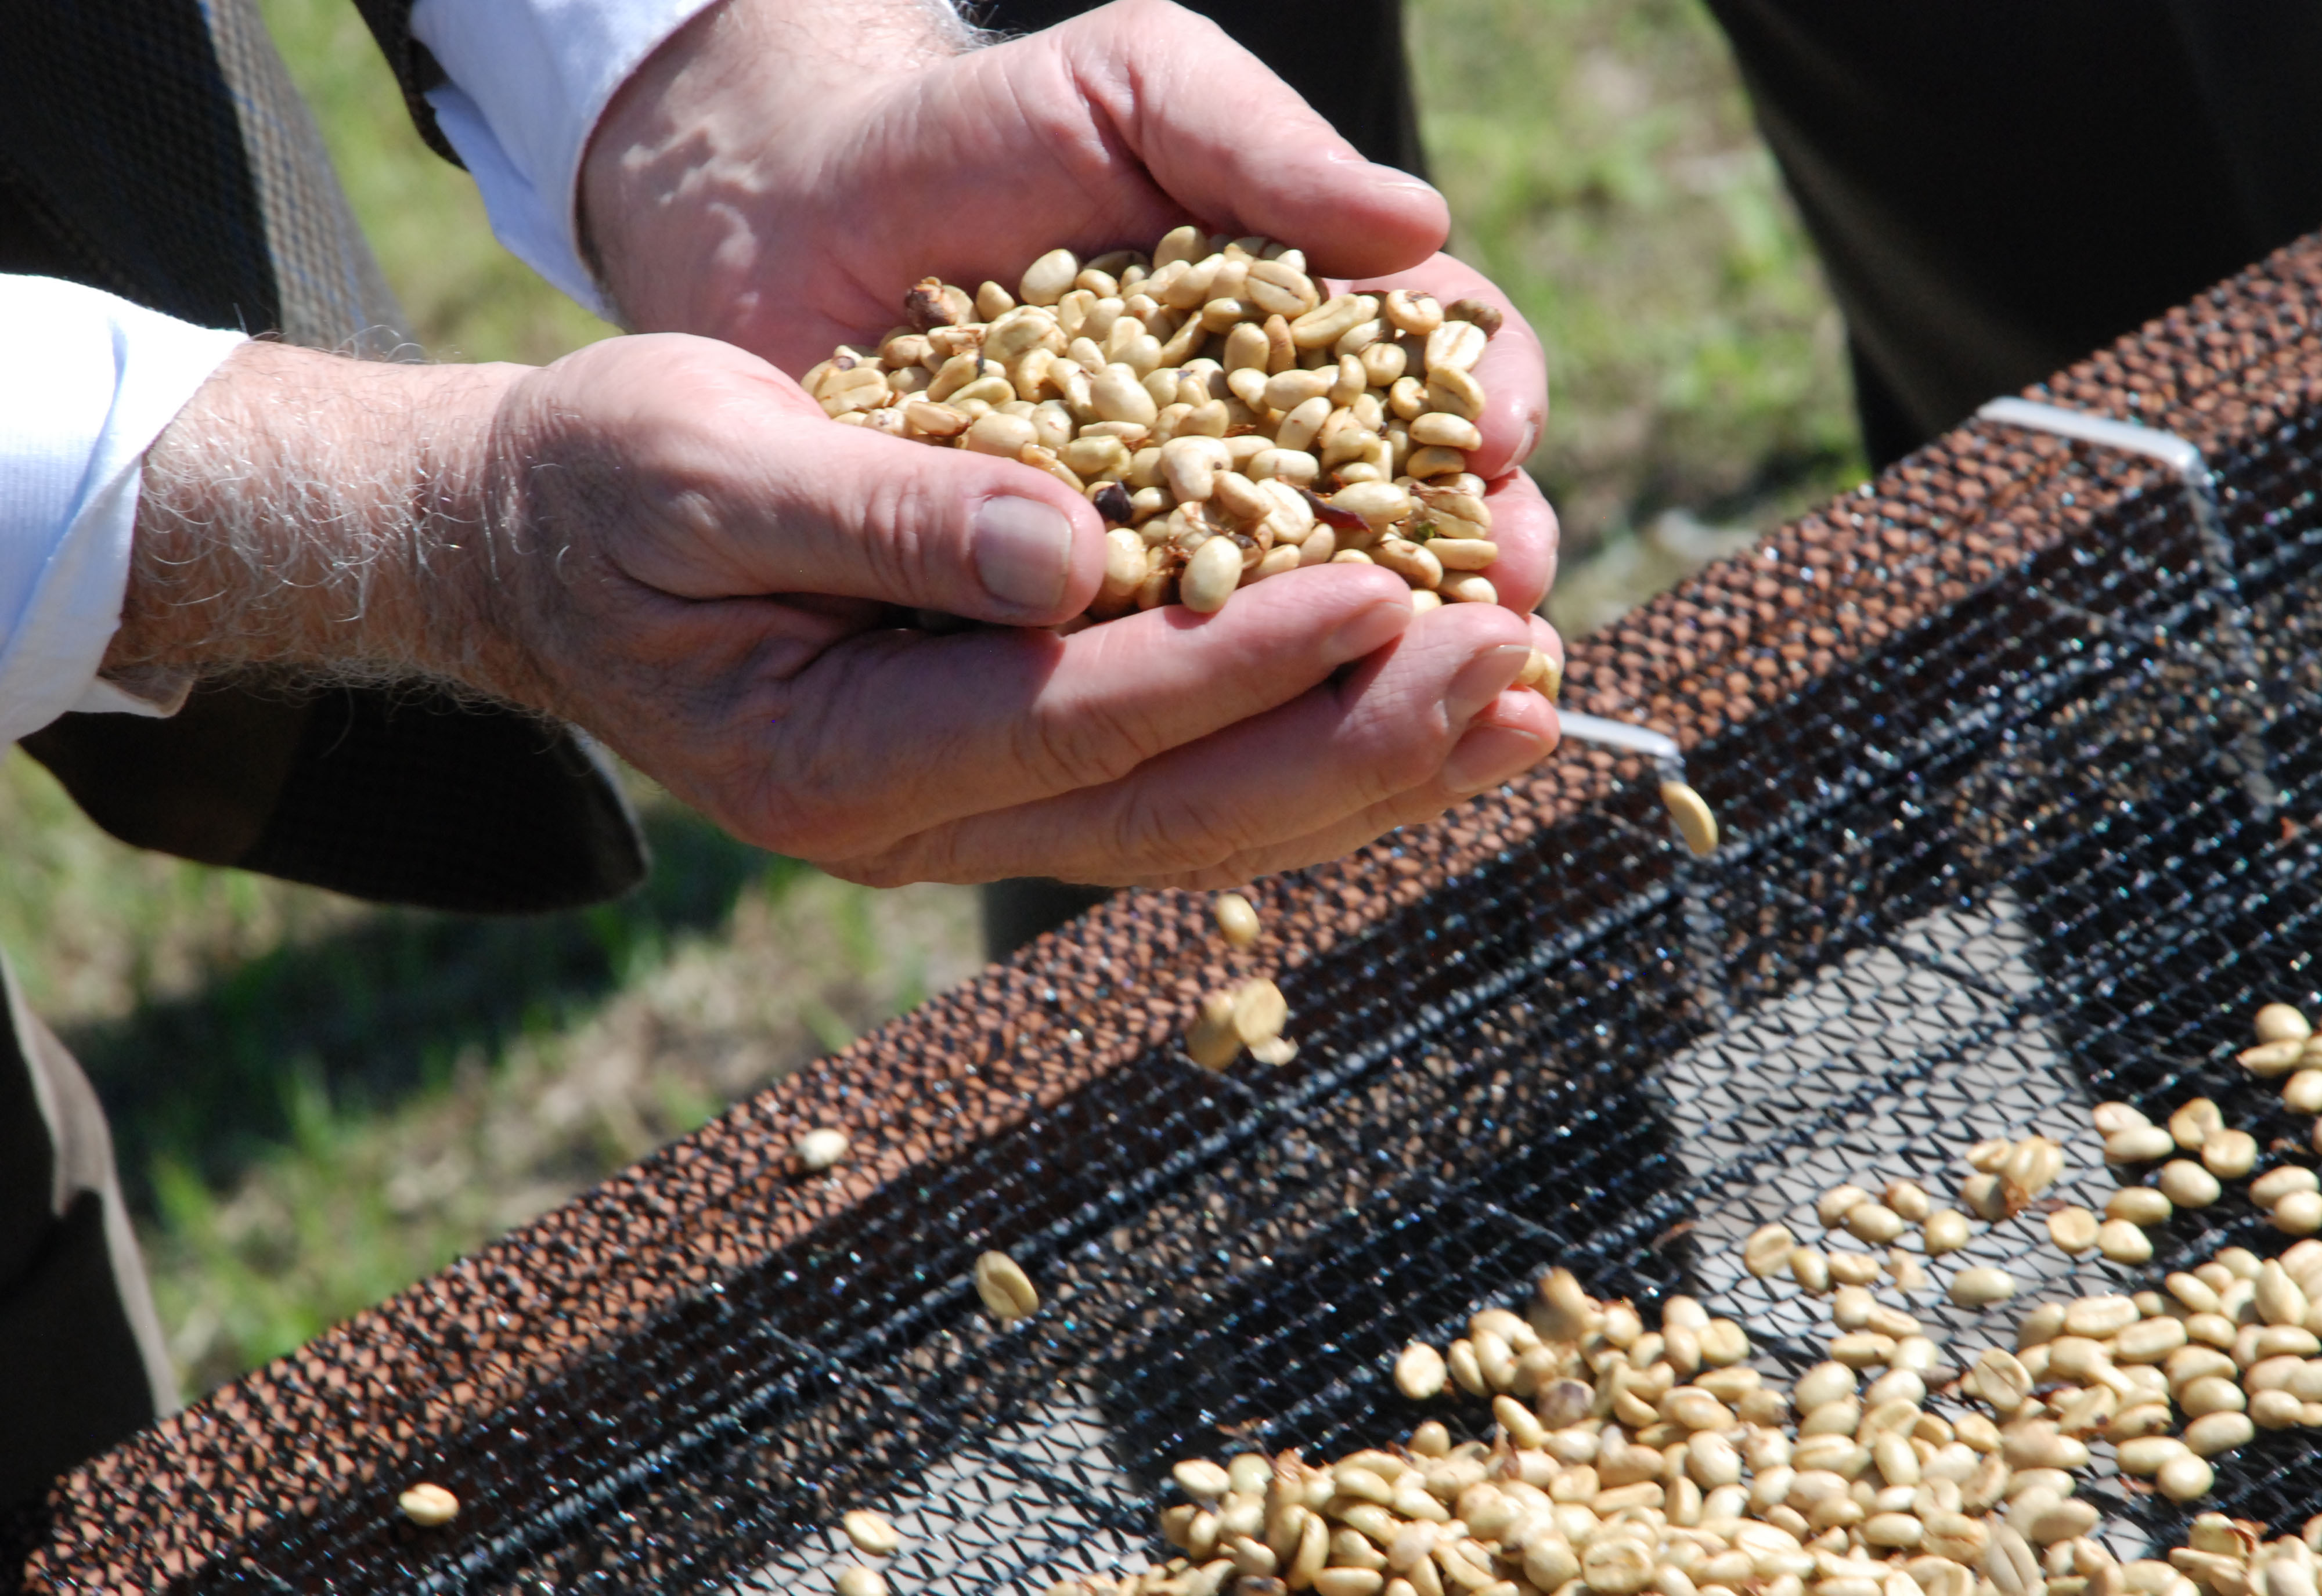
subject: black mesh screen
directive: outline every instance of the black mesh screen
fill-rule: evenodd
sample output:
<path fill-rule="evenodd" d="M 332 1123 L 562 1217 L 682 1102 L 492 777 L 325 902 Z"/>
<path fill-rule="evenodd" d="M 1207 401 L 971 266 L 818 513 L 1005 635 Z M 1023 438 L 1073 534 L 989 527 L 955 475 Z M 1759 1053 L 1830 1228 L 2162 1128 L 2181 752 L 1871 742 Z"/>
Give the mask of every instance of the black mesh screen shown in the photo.
<path fill-rule="evenodd" d="M 2310 1128 L 2232 1062 L 2261 1001 L 2322 999 L 2310 959 L 2322 898 L 2322 631 L 2306 593 L 2322 549 L 2304 287 L 2322 252 L 2307 244 L 2052 383 L 2043 397 L 2182 428 L 2210 450 L 2226 512 L 2227 570 L 2207 552 L 2175 485 L 2147 464 L 1979 424 L 1574 651 L 1572 701 L 1676 731 L 1730 841 L 1705 862 L 1676 844 L 1641 768 L 1575 748 L 1547 775 L 1334 866 L 1259 884 L 1268 936 L 1231 953 L 1184 894 L 1132 895 L 780 1088 L 609 1185 L 71 1477 L 56 1495 L 31 1573 L 49 1587 L 279 1591 L 825 1590 L 844 1509 L 881 1506 L 911 1537 L 888 1570 L 899 1591 L 1036 1590 L 1070 1573 L 1158 1560 L 1155 1485 L 1176 1457 L 1294 1445 L 1329 1452 L 1400 1438 L 1422 1415 L 1387 1382 L 1392 1351 L 1520 1295 L 1554 1261 L 1604 1294 L 1694 1293 L 1748 1323 L 1767 1367 L 1806 1361 L 1806 1309 L 1738 1269 L 1738 1238 L 1836 1181 L 1913 1174 L 1950 1193 L 1970 1140 L 2041 1129 L 2072 1158 L 2058 1194 L 2098 1206 L 2110 1185 L 2085 1108 L 2116 1095 L 2157 1108 L 2201 1089 L 2285 1157 L 2307 1159 Z M 2007 1263 L 2036 1300 L 2152 1278 L 2232 1238 L 2268 1253 L 2282 1241 L 2235 1200 L 2173 1221 L 2149 1271 L 2064 1261 L 2029 1222 L 1979 1235 L 1966 1260 Z M 1262 970 L 1288 993 L 1297 1060 L 1208 1076 L 1170 1046 L 1203 989 Z M 2288 1530 L 2322 1503 L 2322 1465 L 2294 1431 L 2223 1461 L 2220 1505 Z M 977 1311 L 971 1262 L 1004 1246 L 1043 1287 L 1043 1311 L 1004 1331 Z M 826 1121 L 849 1128 L 858 1161 L 813 1178 L 789 1163 L 790 1138 Z M 466 1506 L 452 1527 L 422 1531 L 394 1512 L 395 1491 L 419 1477 L 448 1485 Z M 2098 1484 L 2126 1532 L 2171 1528 L 2170 1508 Z M 2001 1327 L 1915 1304 L 1970 1354 Z M 1480 1402 L 1430 1409 L 1480 1434 Z"/>

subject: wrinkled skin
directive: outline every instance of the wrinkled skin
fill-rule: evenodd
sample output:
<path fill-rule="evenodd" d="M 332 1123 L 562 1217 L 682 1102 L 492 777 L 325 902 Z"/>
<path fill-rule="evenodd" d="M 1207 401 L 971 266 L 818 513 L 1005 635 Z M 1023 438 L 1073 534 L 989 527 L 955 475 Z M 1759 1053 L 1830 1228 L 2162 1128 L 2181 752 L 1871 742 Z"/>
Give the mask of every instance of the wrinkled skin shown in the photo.
<path fill-rule="evenodd" d="M 620 522 L 578 543 L 565 562 L 575 634 L 630 661 L 662 687 L 627 702 L 558 692 L 558 706 L 741 835 L 871 881 L 1047 874 L 1101 883 L 1230 881 L 1332 856 L 1518 773 L 1554 746 L 1554 709 L 1509 685 L 1530 647 L 1561 648 L 1532 610 L 1554 577 L 1555 517 L 1522 471 L 1547 410 L 1540 346 L 1519 314 L 1477 273 L 1440 252 L 1448 216 L 1432 188 L 1364 160 L 1282 84 L 1209 23 L 1163 0 L 1127 0 L 1038 35 L 962 52 L 916 6 L 727 0 L 685 28 L 624 87 L 591 144 L 581 188 L 590 245 L 630 325 L 720 338 L 772 363 L 716 363 L 697 346 L 638 341 L 582 352 L 527 383 L 503 409 L 504 458 L 564 465 L 508 479 L 505 502 L 571 527 L 615 500 Z M 900 288 L 925 275 L 1013 287 L 1026 263 L 1060 242 L 1088 253 L 1150 242 L 1184 221 L 1298 242 L 1315 270 L 1365 289 L 1407 286 L 1499 304 L 1506 320 L 1476 373 L 1492 397 L 1471 468 L 1490 480 L 1501 608 L 1454 605 L 1412 619 L 1394 578 L 1345 566 L 1292 572 L 1241 592 L 1217 617 L 1154 611 L 1061 639 L 1033 630 L 935 637 L 890 625 L 891 604 L 1037 626 L 1074 614 L 1102 567 L 1095 517 L 1032 469 L 829 425 L 790 380 L 842 342 L 874 339 L 897 320 Z M 1053 606 L 1000 606 L 973 578 L 972 506 L 1001 493 L 1051 503 L 1074 526 L 1069 577 Z M 651 441 L 633 479 L 568 504 L 584 463 Z M 608 427 L 581 387 L 618 382 L 644 411 Z M 684 434 L 712 410 L 735 430 L 711 442 Z M 796 556 L 802 527 L 822 557 Z"/>

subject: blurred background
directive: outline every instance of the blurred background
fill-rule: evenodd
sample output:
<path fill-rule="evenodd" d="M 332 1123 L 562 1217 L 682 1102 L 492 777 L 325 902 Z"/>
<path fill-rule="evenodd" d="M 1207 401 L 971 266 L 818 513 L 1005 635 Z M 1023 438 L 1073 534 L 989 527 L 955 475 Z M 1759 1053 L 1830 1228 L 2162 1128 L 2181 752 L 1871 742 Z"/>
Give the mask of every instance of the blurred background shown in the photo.
<path fill-rule="evenodd" d="M 544 1210 L 794 1068 L 974 971 L 981 960 L 970 889 L 864 889 L 736 844 L 640 782 L 636 789 L 659 862 L 650 885 L 623 903 L 547 920 L 482 921 L 392 910 L 130 852 L 97 833 L 26 757 L 0 752 L 0 828 L 12 841 L 0 887 L 0 938 L 34 1006 L 76 1050 L 106 1101 L 172 1348 L 189 1397 L 261 1363 Z M 1565 555 L 1551 618 L 1577 636 L 1860 476 L 1838 322 L 1712 23 L 1694 0 L 1409 0 L 1426 142 L 1456 218 L 1454 247 L 1511 292 L 1549 348 L 1554 413 L 1532 469 L 1562 513 Z M 320 120 L 355 206 L 421 338 L 436 359 L 544 361 L 611 331 L 562 299 L 494 243 L 470 184 L 421 145 L 368 34 L 347 0 L 266 0 L 268 22 Z"/>

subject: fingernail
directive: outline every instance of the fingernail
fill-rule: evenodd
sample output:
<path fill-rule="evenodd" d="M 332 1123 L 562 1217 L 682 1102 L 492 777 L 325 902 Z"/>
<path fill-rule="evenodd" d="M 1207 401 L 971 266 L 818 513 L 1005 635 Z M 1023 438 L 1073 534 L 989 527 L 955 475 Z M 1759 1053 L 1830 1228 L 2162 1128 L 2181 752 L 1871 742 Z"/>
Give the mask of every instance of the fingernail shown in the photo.
<path fill-rule="evenodd" d="M 1483 652 L 1459 670 L 1445 697 L 1445 709 L 1452 725 L 1463 726 L 1514 682 L 1529 663 L 1532 650 L 1529 644 L 1502 643 Z"/>
<path fill-rule="evenodd" d="M 1367 655 L 1402 634 L 1408 627 L 1413 614 L 1408 603 L 1399 599 L 1385 599 L 1371 604 L 1333 633 L 1325 644 L 1326 658 L 1341 662 Z"/>
<path fill-rule="evenodd" d="M 987 498 L 975 512 L 973 525 L 973 552 L 977 573 L 987 592 L 1001 602 L 1031 611 L 1050 611 L 1061 601 L 1070 572 L 1074 539 L 1072 524 L 1061 512 L 1040 501 L 1011 497 Z"/>
<path fill-rule="evenodd" d="M 1442 766 L 1440 778 L 1446 789 L 1459 796 L 1470 795 L 1504 783 L 1530 768 L 1549 752 L 1549 743 L 1532 734 L 1506 726 L 1487 725 L 1473 729 L 1462 737 Z"/>

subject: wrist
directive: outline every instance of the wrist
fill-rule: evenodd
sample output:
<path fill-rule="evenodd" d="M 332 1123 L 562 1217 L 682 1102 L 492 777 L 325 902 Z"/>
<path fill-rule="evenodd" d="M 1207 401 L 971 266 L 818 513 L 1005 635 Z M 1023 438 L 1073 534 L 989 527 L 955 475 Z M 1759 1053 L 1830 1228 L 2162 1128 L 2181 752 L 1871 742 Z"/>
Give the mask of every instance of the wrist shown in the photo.
<path fill-rule="evenodd" d="M 854 125 L 883 89 L 970 47 L 975 36 L 943 0 L 719 0 L 673 33 L 616 93 L 582 156 L 578 198 L 582 253 L 629 328 L 728 335 L 763 318 L 763 299 L 783 286 L 779 253 L 785 241 L 762 228 L 766 216 L 781 217 L 787 231 L 810 234 L 834 219 L 808 212 L 830 198 L 814 187 L 826 164 L 818 154 L 837 130 Z"/>
<path fill-rule="evenodd" d="M 433 678 L 511 698 L 526 675 L 497 578 L 496 519 L 487 513 L 493 422 L 501 398 L 526 369 L 508 366 L 434 367 L 360 360 L 259 342 L 236 351 L 160 434 L 144 460 L 128 588 L 104 667 L 106 675 L 217 674 L 251 670 L 337 679 Z"/>

